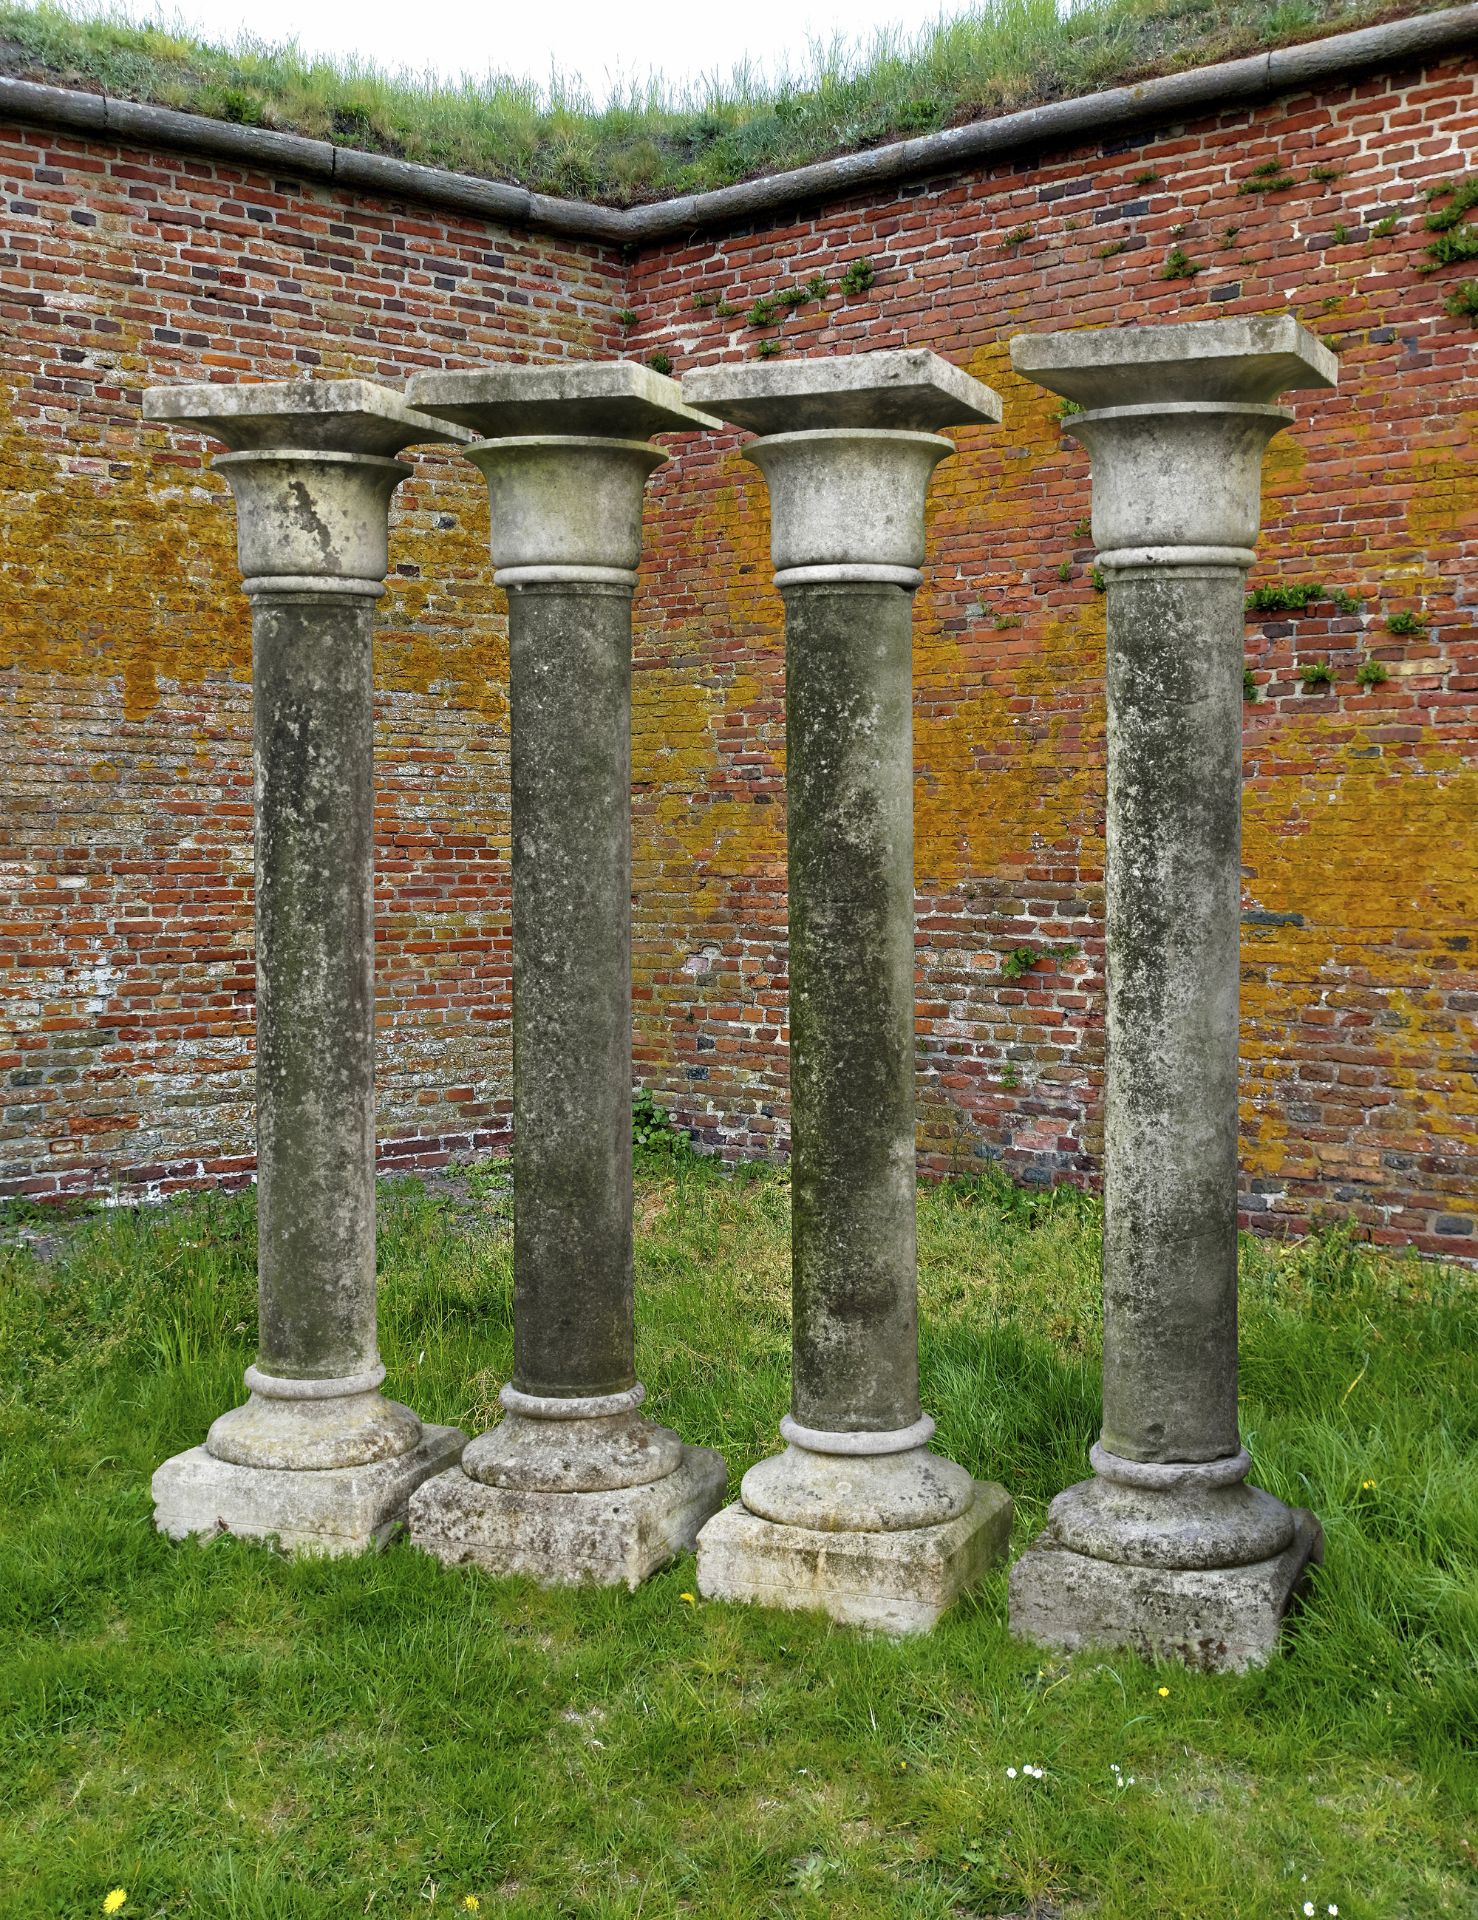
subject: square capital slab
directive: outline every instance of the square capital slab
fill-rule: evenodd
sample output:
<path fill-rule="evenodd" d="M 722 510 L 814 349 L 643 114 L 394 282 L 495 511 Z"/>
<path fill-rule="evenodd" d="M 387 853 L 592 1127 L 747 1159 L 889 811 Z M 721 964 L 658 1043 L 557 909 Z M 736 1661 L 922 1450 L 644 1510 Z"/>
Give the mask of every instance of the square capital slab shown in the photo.
<path fill-rule="evenodd" d="M 412 408 L 398 392 L 373 382 L 355 379 L 302 381 L 205 383 L 146 388 L 142 408 L 144 420 L 183 426 L 221 440 L 233 451 L 328 451 L 390 456 L 411 445 L 426 442 L 461 443 L 472 436 Z"/>
<path fill-rule="evenodd" d="M 1274 316 L 1123 328 L 1084 329 L 1012 338 L 1011 359 L 1016 372 L 1085 408 L 1203 402 L 1267 405 L 1286 389 L 1335 387 L 1338 377 L 1338 358 L 1290 314 Z"/>
<path fill-rule="evenodd" d="M 832 428 L 883 429 L 935 432 L 947 426 L 999 423 L 1003 406 L 997 393 L 928 349 L 904 349 L 767 362 L 723 365 L 688 374 L 681 383 L 684 399 L 717 413 L 728 422 L 763 435 Z"/>
<path fill-rule="evenodd" d="M 423 411 L 474 430 L 479 437 L 594 436 L 645 440 L 654 434 L 716 429 L 723 423 L 686 405 L 678 382 L 634 361 L 544 366 L 500 364 L 476 370 L 422 373 L 411 378 L 407 396 Z"/>

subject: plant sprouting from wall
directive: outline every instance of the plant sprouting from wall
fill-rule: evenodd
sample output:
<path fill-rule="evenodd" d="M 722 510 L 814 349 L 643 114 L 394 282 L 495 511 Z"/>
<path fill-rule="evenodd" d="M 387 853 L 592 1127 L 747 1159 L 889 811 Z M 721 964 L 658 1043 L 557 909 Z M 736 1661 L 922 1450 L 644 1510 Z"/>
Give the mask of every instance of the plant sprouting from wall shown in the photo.
<path fill-rule="evenodd" d="M 1280 192 L 1290 189 L 1297 184 L 1294 176 L 1288 172 L 1280 159 L 1272 158 L 1258 165 L 1237 187 L 1238 195 L 1253 195 Z"/>
<path fill-rule="evenodd" d="M 1425 216 L 1425 226 L 1438 237 L 1425 248 L 1430 264 L 1423 268 L 1423 272 L 1432 272 L 1445 265 L 1478 258 L 1478 226 L 1465 220 L 1466 213 L 1478 205 L 1478 175 L 1471 175 L 1462 180 L 1445 182 L 1429 190 L 1428 199 L 1446 197 L 1446 204 Z"/>
<path fill-rule="evenodd" d="M 1180 245 L 1176 244 L 1170 250 L 1160 271 L 1159 278 L 1167 280 L 1192 279 L 1203 270 L 1203 265 L 1191 259 Z"/>
<path fill-rule="evenodd" d="M 1023 945 L 1010 950 L 1003 957 L 1000 970 L 1003 978 L 1009 981 L 1019 980 L 1045 960 L 1065 960 L 1074 957 L 1079 950 L 1077 943 L 1069 942 L 1036 948 Z"/>
<path fill-rule="evenodd" d="M 1355 677 L 1356 682 L 1362 689 L 1370 690 L 1389 681 L 1389 670 L 1384 663 L 1373 658 L 1367 658 L 1358 666 Z"/>
<path fill-rule="evenodd" d="M 866 257 L 859 257 L 851 262 L 840 277 L 839 283 L 844 294 L 850 297 L 856 297 L 869 290 L 876 281 L 876 271 L 872 262 Z"/>
<path fill-rule="evenodd" d="M 1284 612 L 1302 613 L 1311 604 L 1324 597 L 1324 588 L 1321 582 L 1289 583 L 1258 587 L 1249 593 L 1246 600 L 1246 611 L 1250 614 L 1264 614 Z"/>

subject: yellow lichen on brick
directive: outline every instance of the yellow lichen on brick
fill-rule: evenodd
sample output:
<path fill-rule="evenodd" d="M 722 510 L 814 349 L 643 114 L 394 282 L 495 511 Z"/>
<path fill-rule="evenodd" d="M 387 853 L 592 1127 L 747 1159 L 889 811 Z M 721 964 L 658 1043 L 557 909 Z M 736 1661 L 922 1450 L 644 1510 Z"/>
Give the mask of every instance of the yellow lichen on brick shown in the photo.
<path fill-rule="evenodd" d="M 506 733 L 508 713 L 508 664 L 506 601 L 493 585 L 486 488 L 480 475 L 468 464 L 448 456 L 421 457 L 416 475 L 398 490 L 392 514 L 388 592 L 380 606 L 375 653 L 375 682 L 379 690 L 436 697 L 482 717 L 492 728 Z M 415 567 L 409 577 L 397 570 L 403 560 Z"/>
<path fill-rule="evenodd" d="M 1478 1092 L 1463 1065 L 1472 1048 L 1434 982 L 1430 956 L 1458 951 L 1471 934 L 1471 910 L 1478 886 L 1472 824 L 1478 817 L 1478 771 L 1432 734 L 1406 757 L 1388 764 L 1362 734 L 1337 744 L 1323 720 L 1296 723 L 1280 743 L 1281 757 L 1318 771 L 1276 773 L 1248 788 L 1244 803 L 1244 860 L 1249 904 L 1286 922 L 1246 929 L 1243 946 L 1244 1167 L 1252 1174 L 1316 1173 L 1370 1180 L 1378 1174 L 1378 1147 L 1311 1141 L 1279 1111 L 1307 1051 L 1290 1038 L 1313 1023 L 1328 1035 L 1328 1046 L 1366 1053 L 1395 1109 L 1380 1133 L 1387 1145 L 1428 1152 L 1422 1141 L 1466 1140 L 1478 1116 Z"/>
<path fill-rule="evenodd" d="M 159 682 L 198 683 L 215 674 L 245 681 L 250 673 L 250 621 L 235 562 L 235 514 L 222 482 L 154 461 L 143 446 L 126 459 L 111 458 L 102 473 L 84 440 L 65 461 L 43 445 L 29 424 L 16 418 L 11 393 L 0 388 L 0 490 L 6 505 L 0 528 L 0 666 L 36 674 L 119 681 L 125 718 L 139 719 L 157 704 Z"/>
<path fill-rule="evenodd" d="M 1421 546 L 1459 542 L 1478 519 L 1478 449 L 1473 443 L 1478 434 L 1478 412 L 1466 411 L 1460 418 L 1465 445 L 1415 449 L 1405 483 L 1408 490 L 1406 524 L 1413 543 Z"/>

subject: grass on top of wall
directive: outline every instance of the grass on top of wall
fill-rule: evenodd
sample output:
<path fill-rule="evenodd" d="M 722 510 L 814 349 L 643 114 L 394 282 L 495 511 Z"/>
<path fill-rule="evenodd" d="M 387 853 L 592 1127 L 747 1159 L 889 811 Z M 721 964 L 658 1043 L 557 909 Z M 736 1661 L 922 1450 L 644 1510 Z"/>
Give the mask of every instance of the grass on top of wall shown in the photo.
<path fill-rule="evenodd" d="M 15 1215 L 0 1241 L 0 1890 L 5 1920 L 84 1920 L 121 1888 L 123 1920 L 410 1920 L 413 1915 L 740 1920 L 1055 1920 L 1279 1920 L 1338 1911 L 1344 1920 L 1448 1920 L 1477 1911 L 1478 1386 L 1475 1276 L 1363 1251 L 1341 1234 L 1243 1248 L 1243 1410 L 1259 1481 L 1324 1517 L 1329 1560 L 1278 1661 L 1248 1678 L 1200 1676 L 1122 1656 L 1059 1658 L 1010 1641 L 1001 1571 L 926 1638 L 895 1644 L 803 1616 L 701 1602 L 688 1558 L 637 1592 L 551 1592 L 436 1565 L 402 1542 L 367 1560 L 293 1563 L 242 1541 L 171 1547 L 150 1526 L 149 1473 L 237 1399 L 253 1346 L 254 1207 L 251 1195 L 97 1214 L 66 1225 Z M 1039 1528 L 1051 1493 L 1081 1475 L 1098 1419 L 1098 1208 L 1071 1190 L 1035 1197 L 985 1179 L 921 1193 L 922 1371 L 942 1450 L 1013 1491 L 1018 1554 Z M 772 1170 L 731 1175 L 681 1157 L 647 1160 L 638 1184 L 640 1364 L 656 1414 L 726 1454 L 733 1482 L 774 1440 L 788 1391 L 787 1183 Z M 506 1167 L 495 1162 L 452 1183 L 395 1182 L 381 1197 L 382 1331 L 390 1390 L 428 1416 L 482 1429 L 510 1364 L 510 1218 Z"/>
<path fill-rule="evenodd" d="M 1056 0 L 988 0 L 953 20 L 879 34 L 865 45 L 817 47 L 805 70 L 771 81 L 746 68 L 679 90 L 657 77 L 600 106 L 571 86 L 488 73 L 453 86 L 408 70 L 391 74 L 356 58 L 328 61 L 245 37 L 233 47 L 204 44 L 181 29 L 139 25 L 110 9 L 0 4 L 0 72 L 57 84 L 86 87 L 217 118 L 298 133 L 522 185 L 555 195 L 626 205 L 711 188 L 938 128 L 1434 8 L 1382 0 L 1087 0 L 1059 9 Z"/>

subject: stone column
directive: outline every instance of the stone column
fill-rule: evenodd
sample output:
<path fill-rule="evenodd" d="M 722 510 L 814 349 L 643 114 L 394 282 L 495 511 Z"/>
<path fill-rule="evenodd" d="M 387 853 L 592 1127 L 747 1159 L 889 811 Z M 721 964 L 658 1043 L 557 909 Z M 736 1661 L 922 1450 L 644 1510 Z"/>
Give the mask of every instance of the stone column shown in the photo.
<path fill-rule="evenodd" d="M 501 1393 L 505 1419 L 469 1445 L 460 1465 L 421 1487 L 411 1506 L 412 1540 L 440 1558 L 553 1584 L 635 1585 L 693 1543 L 698 1528 L 723 1500 L 727 1477 L 721 1457 L 646 1419 L 635 1371 L 632 1248 L 630 732 L 631 621 L 645 482 L 666 456 L 644 436 L 717 425 L 681 404 L 676 384 L 632 362 L 547 369 L 516 367 L 417 376 L 409 390 L 420 407 L 489 435 L 467 450 L 489 483 L 494 580 L 509 595 L 514 1059 L 514 1377 Z"/>
<path fill-rule="evenodd" d="M 998 396 L 929 352 L 903 351 L 708 369 L 685 380 L 684 397 L 764 436 L 746 448 L 770 488 L 775 581 L 785 601 L 792 1172 L 793 1380 L 791 1412 L 779 1422 L 786 1448 L 745 1475 L 740 1500 L 710 1522 L 698 1540 L 698 1584 L 708 1596 L 824 1610 L 837 1620 L 897 1632 L 922 1631 L 1005 1550 L 1012 1507 L 1003 1489 L 928 1451 L 934 1424 L 919 1403 L 916 1312 L 911 600 L 923 576 L 925 495 L 934 466 L 955 450 L 938 428 L 1000 420 Z"/>
<path fill-rule="evenodd" d="M 1093 459 L 1093 535 L 1108 586 L 1107 1051 L 1104 1168 L 1104 1429 L 1090 1456 L 1096 1475 L 1055 1498 L 1046 1529 L 1011 1572 L 1010 1620 L 1016 1634 L 1049 1645 L 1117 1644 L 1211 1668 L 1246 1668 L 1275 1650 L 1281 1619 L 1323 1541 L 1317 1520 L 1249 1486 L 1237 1418 L 1237 1101 L 1242 691 L 1245 578 L 1259 527 L 1263 449 L 1294 416 L 1270 403 L 1283 389 L 1333 386 L 1337 361 L 1290 316 L 1018 337 L 1011 344 L 1016 369 L 1086 409 L 1066 421 Z"/>
<path fill-rule="evenodd" d="M 378 385 L 353 381 L 155 387 L 144 394 L 144 419 L 181 425 L 224 441 L 231 450 L 215 460 L 237 499 L 239 559 L 252 606 L 256 872 L 259 1357 L 245 1375 L 251 1398 L 215 1421 L 204 1444 L 167 1461 L 153 1476 L 157 1526 L 173 1537 L 219 1531 L 277 1538 L 282 1546 L 345 1553 L 382 1541 L 404 1518 L 410 1490 L 457 1458 L 466 1437 L 454 1429 L 423 1425 L 411 1410 L 384 1398 L 376 1335 L 373 920 L 372 611 L 384 588 L 390 495 L 411 469 L 392 456 L 411 443 L 461 439 Z"/>

